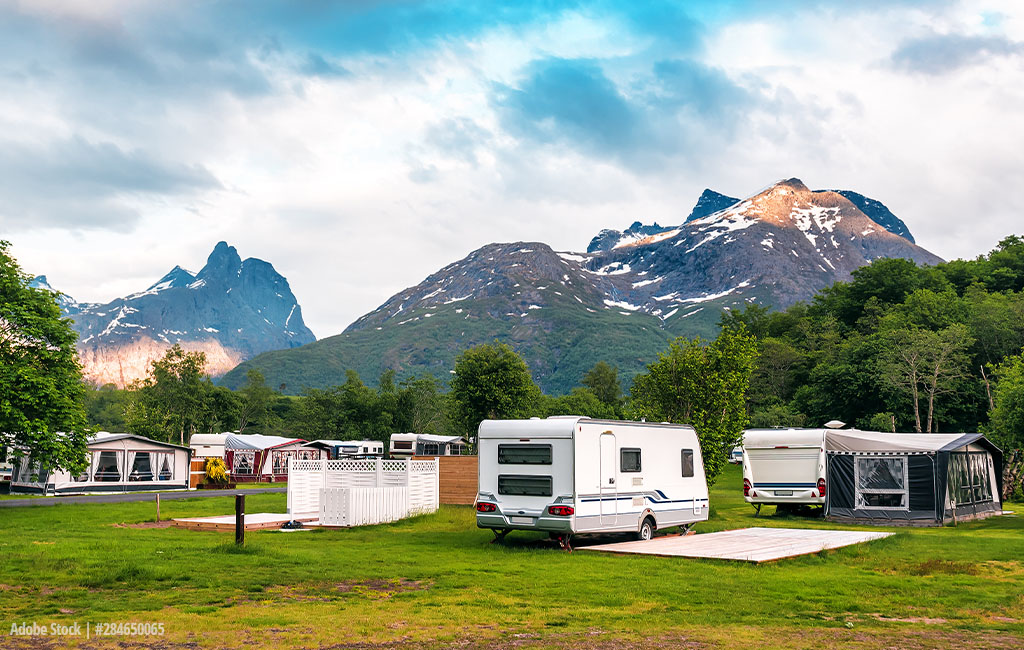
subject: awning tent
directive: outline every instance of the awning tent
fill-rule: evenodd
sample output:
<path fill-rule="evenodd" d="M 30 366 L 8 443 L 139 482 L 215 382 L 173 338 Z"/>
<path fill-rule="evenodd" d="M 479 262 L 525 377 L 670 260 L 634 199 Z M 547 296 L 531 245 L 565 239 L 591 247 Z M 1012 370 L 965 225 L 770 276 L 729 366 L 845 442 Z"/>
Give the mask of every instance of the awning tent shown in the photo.
<path fill-rule="evenodd" d="M 299 460 L 315 460 L 321 458 L 322 451 L 304 446 L 307 441 L 300 439 L 253 434 L 228 434 L 225 440 L 225 460 L 233 480 L 242 482 L 251 481 L 278 481 L 287 479 L 289 457 Z"/>
<path fill-rule="evenodd" d="M 981 434 L 900 434 L 839 430 L 826 432 L 825 443 L 828 482 L 826 518 L 839 521 L 871 521 L 925 525 L 935 525 L 984 517 L 1001 512 L 1001 451 Z"/>
<path fill-rule="evenodd" d="M 65 471 L 42 467 L 30 457 L 22 457 L 12 473 L 11 492 L 45 494 L 53 494 L 188 489 L 190 452 L 188 448 L 129 434 L 98 432 L 87 440 L 88 467 L 80 474 L 73 475 Z"/>

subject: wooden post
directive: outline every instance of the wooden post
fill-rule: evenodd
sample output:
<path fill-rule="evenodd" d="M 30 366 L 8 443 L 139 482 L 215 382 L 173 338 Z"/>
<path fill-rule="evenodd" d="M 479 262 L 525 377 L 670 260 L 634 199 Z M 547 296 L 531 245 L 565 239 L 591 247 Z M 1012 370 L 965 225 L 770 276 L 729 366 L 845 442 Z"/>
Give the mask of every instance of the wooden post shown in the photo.
<path fill-rule="evenodd" d="M 235 503 L 235 528 L 236 536 L 235 540 L 236 544 L 240 545 L 244 544 L 244 525 L 245 503 L 245 494 L 236 494 Z"/>
<path fill-rule="evenodd" d="M 156 522 L 159 523 L 160 521 L 160 493 L 156 493 L 156 499 L 155 497 L 156 505 Z"/>

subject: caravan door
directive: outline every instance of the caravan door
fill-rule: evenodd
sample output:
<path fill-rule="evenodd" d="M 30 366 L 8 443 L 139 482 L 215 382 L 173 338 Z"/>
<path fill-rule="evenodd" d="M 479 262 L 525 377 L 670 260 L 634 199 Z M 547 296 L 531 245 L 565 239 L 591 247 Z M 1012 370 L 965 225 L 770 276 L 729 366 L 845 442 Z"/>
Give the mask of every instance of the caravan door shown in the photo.
<path fill-rule="evenodd" d="M 615 435 L 610 432 L 600 434 L 599 490 L 600 502 L 600 525 L 616 525 L 617 517 L 616 452 L 616 442 Z"/>

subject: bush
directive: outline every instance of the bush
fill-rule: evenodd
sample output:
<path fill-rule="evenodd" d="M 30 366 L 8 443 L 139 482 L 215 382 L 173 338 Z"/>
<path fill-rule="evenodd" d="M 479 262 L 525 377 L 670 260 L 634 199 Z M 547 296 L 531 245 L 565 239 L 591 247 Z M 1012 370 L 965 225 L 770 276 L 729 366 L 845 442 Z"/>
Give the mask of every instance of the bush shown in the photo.
<path fill-rule="evenodd" d="M 208 458 L 205 463 L 205 474 L 207 482 L 216 483 L 228 483 L 228 478 L 227 468 L 223 459 L 219 458 Z"/>

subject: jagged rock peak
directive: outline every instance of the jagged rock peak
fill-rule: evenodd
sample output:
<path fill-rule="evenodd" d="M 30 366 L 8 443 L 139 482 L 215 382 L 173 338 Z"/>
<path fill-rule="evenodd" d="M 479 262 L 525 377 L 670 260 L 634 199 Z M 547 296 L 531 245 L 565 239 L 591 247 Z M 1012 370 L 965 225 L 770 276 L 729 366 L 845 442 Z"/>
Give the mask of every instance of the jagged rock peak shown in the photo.
<path fill-rule="evenodd" d="M 587 249 L 587 253 L 605 251 L 635 243 L 653 235 L 671 230 L 671 228 L 661 226 L 656 222 L 650 225 L 645 225 L 638 221 L 634 221 L 626 230 L 622 231 L 607 229 L 603 230 L 592 239 Z"/>
<path fill-rule="evenodd" d="M 740 201 L 740 199 L 727 196 L 709 189 L 705 189 L 700 196 L 696 204 L 689 215 L 685 220 L 687 222 L 695 220 L 728 208 Z"/>
<path fill-rule="evenodd" d="M 195 274 L 177 265 L 175 267 L 147 289 L 147 291 L 159 291 L 170 288 L 187 286 L 195 280 Z"/>

